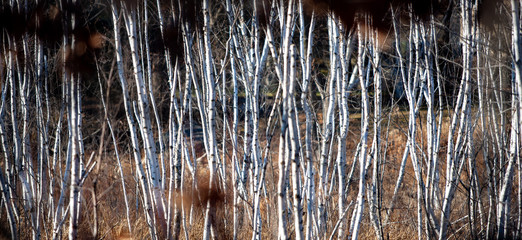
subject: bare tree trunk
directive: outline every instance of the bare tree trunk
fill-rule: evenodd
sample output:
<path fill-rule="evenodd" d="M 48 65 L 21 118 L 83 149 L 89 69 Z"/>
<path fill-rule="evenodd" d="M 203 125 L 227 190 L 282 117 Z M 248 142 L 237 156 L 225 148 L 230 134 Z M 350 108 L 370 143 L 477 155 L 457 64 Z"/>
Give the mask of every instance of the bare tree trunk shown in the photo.
<path fill-rule="evenodd" d="M 439 239 L 447 239 L 447 229 L 450 218 L 451 205 L 462 169 L 464 163 L 463 156 L 468 156 L 472 153 L 470 147 L 463 148 L 468 145 L 466 141 L 472 141 L 466 138 L 467 133 L 471 134 L 473 129 L 470 117 L 471 93 L 470 78 L 472 62 L 472 44 L 474 40 L 473 36 L 475 27 L 474 20 L 472 13 L 476 10 L 474 5 L 469 1 L 461 0 L 462 20 L 463 27 L 462 32 L 463 38 L 461 39 L 462 43 L 463 59 L 463 72 L 454 112 L 452 118 L 450 129 L 448 136 L 448 144 L 446 164 L 446 179 L 440 223 L 440 231 Z"/>
<path fill-rule="evenodd" d="M 156 239 L 157 235 L 154 222 L 155 222 L 151 194 L 149 187 L 149 181 L 142 165 L 141 158 L 140 148 L 138 144 L 137 128 L 133 112 L 131 106 L 129 94 L 127 86 L 127 81 L 124 74 L 122 54 L 122 49 L 119 32 L 119 15 L 115 3 L 111 2 L 112 17 L 114 28 L 115 48 L 118 70 L 118 74 L 123 94 L 127 121 L 131 135 L 132 148 L 137 172 L 142 191 L 143 202 L 147 221 L 149 227 L 151 239 Z"/>
<path fill-rule="evenodd" d="M 372 151 L 373 151 L 372 182 L 369 191 L 369 210 L 376 236 L 380 240 L 384 238 L 383 234 L 381 214 L 380 199 L 381 194 L 380 191 L 382 183 L 380 180 L 381 158 L 382 160 L 381 151 L 381 129 L 382 107 L 382 87 L 381 70 L 382 68 L 380 60 L 380 54 L 379 37 L 378 33 L 373 33 L 370 40 L 372 44 L 372 65 L 374 77 L 374 114 L 373 119 L 374 131 Z"/>
<path fill-rule="evenodd" d="M 364 199 L 366 186 L 365 185 L 366 180 L 367 164 L 366 160 L 368 152 L 367 146 L 368 136 L 368 132 L 370 117 L 370 110 L 368 92 L 368 81 L 367 76 L 364 72 L 367 66 L 364 66 L 364 61 L 366 53 L 363 49 L 365 49 L 365 42 L 367 37 L 367 33 L 363 31 L 362 26 L 359 24 L 357 28 L 358 40 L 358 48 L 357 65 L 358 67 L 361 91 L 361 105 L 362 103 L 361 112 L 361 149 L 359 155 L 359 187 L 355 209 L 354 209 L 350 225 L 351 239 L 358 239 L 360 228 L 360 223 L 362 219 L 364 208 Z"/>

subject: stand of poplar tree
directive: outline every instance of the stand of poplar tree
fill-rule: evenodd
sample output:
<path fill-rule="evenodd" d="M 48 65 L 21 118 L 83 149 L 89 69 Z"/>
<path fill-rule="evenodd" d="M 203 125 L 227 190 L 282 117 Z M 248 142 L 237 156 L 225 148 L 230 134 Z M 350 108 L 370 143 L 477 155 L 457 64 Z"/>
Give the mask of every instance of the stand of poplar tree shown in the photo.
<path fill-rule="evenodd" d="M 132 235 L 145 230 L 149 239 L 190 239 L 196 221 L 193 216 L 196 204 L 184 204 L 184 199 L 194 198 L 188 190 L 218 192 L 223 199 L 211 199 L 202 204 L 203 223 L 198 225 L 203 239 L 219 239 L 224 230 L 232 239 L 322 239 L 395 238 L 389 234 L 404 226 L 419 239 L 520 239 L 522 235 L 522 115 L 522 53 L 520 0 L 500 1 L 493 4 L 494 10 L 503 20 L 489 24 L 480 23 L 479 1 L 455 0 L 450 6 L 452 14 L 430 11 L 429 16 L 418 16 L 409 5 L 388 8 L 389 29 L 374 29 L 372 14 L 358 13 L 354 26 L 346 26 L 335 14 L 309 10 L 303 0 L 270 1 L 252 0 L 201 1 L 193 4 L 182 1 L 94 1 L 97 11 L 91 19 L 103 18 L 105 22 L 105 46 L 93 52 L 95 72 L 86 73 L 70 67 L 70 53 L 83 47 L 75 34 L 79 24 L 77 12 L 64 9 L 77 0 L 57 1 L 55 7 L 63 12 L 63 36 L 57 46 L 47 44 L 30 30 L 18 35 L 7 28 L 1 32 L 0 61 L 0 189 L 1 219 L 11 239 L 75 239 L 85 237 L 79 231 L 81 222 L 89 222 L 92 238 L 103 238 L 111 229 L 99 217 L 99 205 L 107 192 L 95 186 L 105 180 L 97 177 L 109 161 L 115 163 L 116 188 L 122 189 L 123 227 Z M 93 84 L 101 107 L 97 123 L 86 123 L 84 88 L 88 80 Z M 29 9 L 39 1 L 2 1 L 2 10 L 15 9 L 31 21 Z M 406 141 L 396 142 L 390 134 L 394 124 L 399 124 Z M 109 110 L 117 101 L 123 108 L 118 116 Z M 98 124 L 99 131 L 92 133 L 85 130 L 85 125 Z M 115 124 L 124 128 L 124 137 L 115 133 Z M 229 213 L 229 219 L 217 214 L 217 207 Z M 136 223 L 141 217 L 146 222 L 140 229 Z M 218 227 L 219 218 L 224 218 L 224 229 Z M 197 190 L 200 180 L 209 186 Z M 169 89 L 155 87 L 158 80 Z M 195 139 L 200 128 L 203 139 Z M 392 160 L 391 151 L 400 152 Z M 403 206 L 407 196 L 411 206 Z M 400 212 L 407 207 L 408 216 Z"/>

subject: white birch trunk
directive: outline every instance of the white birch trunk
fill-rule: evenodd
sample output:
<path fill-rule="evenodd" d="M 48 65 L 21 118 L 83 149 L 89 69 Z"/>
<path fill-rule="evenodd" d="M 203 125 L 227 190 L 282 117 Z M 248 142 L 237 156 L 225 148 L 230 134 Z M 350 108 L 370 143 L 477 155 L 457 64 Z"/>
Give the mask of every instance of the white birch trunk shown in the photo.
<path fill-rule="evenodd" d="M 291 163 L 293 204 L 294 224 L 295 239 L 301 240 L 303 237 L 303 230 L 301 197 L 301 179 L 299 169 L 300 171 L 300 143 L 297 131 L 298 131 L 297 124 L 297 116 L 295 104 L 295 91 L 294 91 L 296 79 L 295 72 L 296 72 L 295 65 L 295 45 L 291 45 L 290 50 L 290 58 L 289 87 L 288 93 L 289 97 L 287 100 L 288 112 L 288 131 L 291 149 L 290 150 L 290 159 Z"/>
<path fill-rule="evenodd" d="M 337 27 L 333 18 L 333 16 L 328 16 L 328 23 L 330 58 L 330 71 L 328 83 L 327 111 L 323 111 L 323 125 L 319 165 L 319 185 L 318 210 L 318 221 L 319 235 L 326 234 L 327 228 L 327 222 L 328 216 L 326 210 L 328 206 L 328 194 L 327 190 L 328 186 L 327 180 L 328 174 L 328 165 L 330 157 L 329 148 L 333 139 L 333 133 L 335 128 L 334 113 L 336 102 L 335 92 L 337 77 L 336 73 L 338 61 L 338 48 L 336 43 L 338 38 Z"/>
<path fill-rule="evenodd" d="M 379 36 L 377 32 L 372 35 L 372 54 L 373 64 L 372 64 L 374 79 L 373 78 L 374 86 L 374 114 L 373 119 L 374 131 L 372 151 L 373 151 L 372 182 L 369 191 L 369 196 L 371 197 L 369 200 L 369 210 L 376 236 L 380 240 L 384 238 L 383 234 L 381 214 L 380 212 L 381 206 L 381 192 L 380 192 L 382 183 L 380 180 L 381 163 L 382 159 L 381 152 L 381 129 L 382 107 L 382 87 L 381 72 L 382 66 L 380 62 L 380 55 Z"/>
<path fill-rule="evenodd" d="M 358 40 L 358 52 L 357 61 L 361 91 L 361 136 L 361 148 L 358 161 L 359 163 L 359 179 L 358 192 L 355 209 L 353 210 L 352 221 L 350 224 L 351 239 L 355 240 L 358 239 L 360 228 L 360 222 L 361 222 L 364 209 L 364 200 L 366 185 L 365 186 L 366 178 L 367 162 L 366 164 L 367 152 L 368 130 L 370 118 L 369 114 L 370 110 L 368 92 L 368 79 L 365 78 L 364 69 L 366 69 L 364 65 L 365 53 L 363 50 L 365 47 L 366 33 L 362 32 L 362 26 L 359 24 L 357 28 Z"/>
<path fill-rule="evenodd" d="M 142 190 L 143 203 L 146 214 L 147 223 L 148 223 L 150 231 L 150 235 L 152 239 L 156 239 L 157 237 L 156 231 L 154 223 L 155 219 L 153 211 L 152 198 L 151 200 L 152 193 L 150 192 L 148 180 L 142 166 L 140 148 L 138 144 L 136 124 L 130 102 L 126 79 L 124 73 L 122 55 L 122 49 L 119 32 L 119 15 L 115 3 L 111 2 L 112 17 L 114 29 L 114 35 L 116 58 L 117 59 L 118 75 L 122 89 L 124 100 L 124 105 L 126 113 L 127 122 L 130 130 L 133 154 L 132 154 L 135 161 L 137 173 Z"/>
<path fill-rule="evenodd" d="M 455 195 L 455 189 L 456 189 L 464 161 L 463 158 L 464 154 L 472 154 L 469 148 L 463 149 L 466 144 L 466 133 L 473 133 L 473 127 L 467 124 L 471 124 L 470 113 L 471 96 L 470 77 L 472 62 L 472 44 L 474 40 L 473 35 L 474 24 L 472 14 L 474 10 L 473 4 L 469 1 L 461 0 L 462 20 L 463 27 L 462 30 L 463 71 L 459 92 L 456 103 L 448 136 L 448 144 L 446 164 L 446 179 L 445 188 L 442 206 L 440 222 L 439 239 L 447 239 L 447 229 L 450 218 L 451 203 Z"/>

